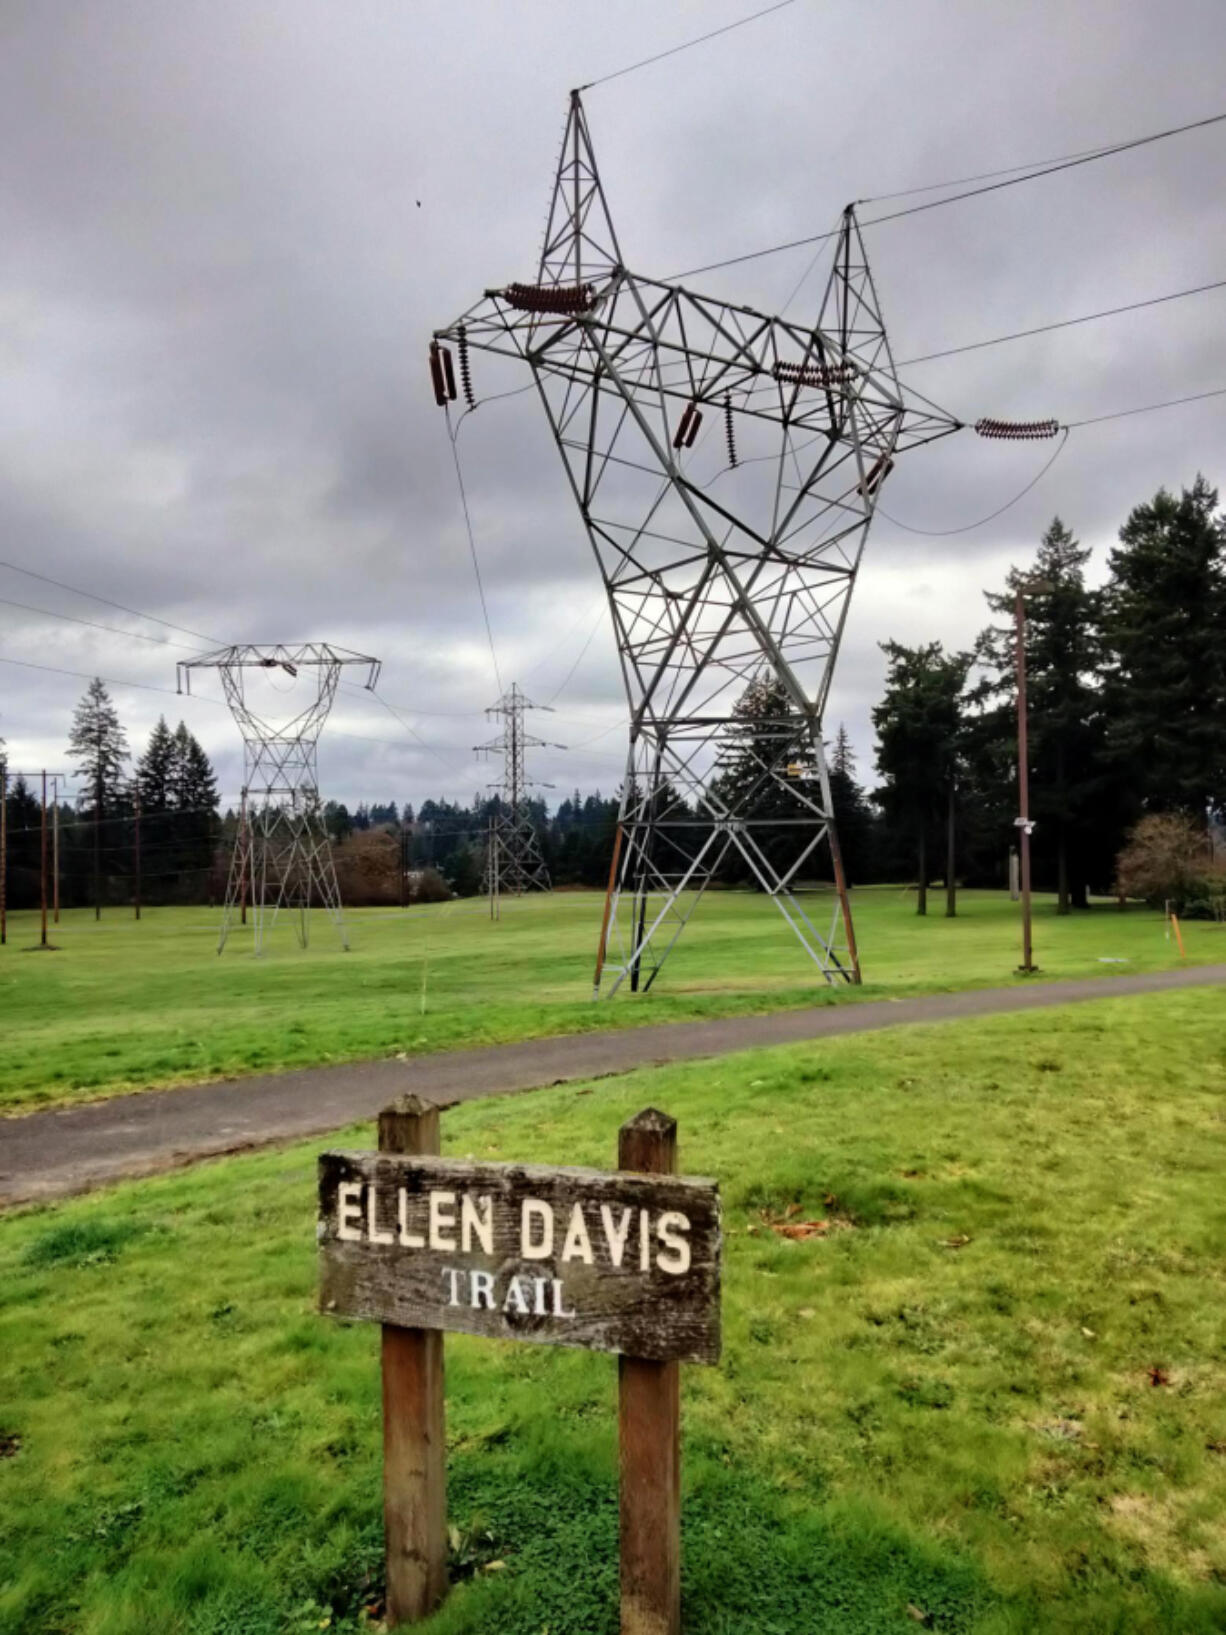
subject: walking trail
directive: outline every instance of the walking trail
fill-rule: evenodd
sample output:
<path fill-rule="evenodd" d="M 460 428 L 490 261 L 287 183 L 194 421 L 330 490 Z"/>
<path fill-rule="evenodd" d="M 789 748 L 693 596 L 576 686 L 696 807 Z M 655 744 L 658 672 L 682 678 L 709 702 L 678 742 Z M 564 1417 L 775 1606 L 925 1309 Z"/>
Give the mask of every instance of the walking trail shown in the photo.
<path fill-rule="evenodd" d="M 209 1158 L 338 1129 L 373 1116 L 394 1097 L 409 1092 L 446 1103 L 624 1072 L 636 1068 L 916 1023 L 939 1022 L 1192 987 L 1226 984 L 1226 963 L 1160 972 L 931 995 L 538 1039 L 471 1050 L 340 1064 L 168 1090 L 148 1091 L 0 1120 L 0 1207 L 50 1199 Z"/>

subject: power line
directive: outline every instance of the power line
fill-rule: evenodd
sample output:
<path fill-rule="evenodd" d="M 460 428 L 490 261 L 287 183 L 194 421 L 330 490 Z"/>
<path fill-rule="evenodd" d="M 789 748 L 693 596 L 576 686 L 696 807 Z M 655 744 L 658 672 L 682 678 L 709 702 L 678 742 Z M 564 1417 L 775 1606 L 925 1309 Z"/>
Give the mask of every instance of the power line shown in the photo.
<path fill-rule="evenodd" d="M 1226 394 L 1226 387 L 1204 392 L 1075 421 L 1067 423 L 1069 429 L 1087 426 L 1121 418 L 1153 412 L 1182 404 L 1218 397 Z"/>
<path fill-rule="evenodd" d="M 1078 167 L 1133 149 L 1226 121 L 1226 111 L 1209 117 L 1101 148 L 1014 176 L 872 218 L 861 223 L 861 227 L 869 227 L 900 219 Z M 828 240 L 836 236 L 838 229 L 807 236 L 690 269 L 670 276 L 669 282 Z"/>
<path fill-rule="evenodd" d="M 878 503 L 876 511 L 888 521 L 907 532 L 928 537 L 946 537 L 966 532 L 984 526 L 1009 510 L 1039 483 L 1066 447 L 1071 427 L 1066 426 L 1062 429 L 1064 434 L 1054 451 L 1039 471 L 1018 493 L 992 513 L 969 524 L 947 529 L 934 530 L 915 527 L 902 522 L 888 513 Z"/>
<path fill-rule="evenodd" d="M 685 51 L 703 43 L 744 26 L 794 3 L 794 0 L 777 0 L 777 3 L 683 43 L 631 64 L 578 87 L 580 91 L 588 90 Z"/>
<path fill-rule="evenodd" d="M 903 360 L 895 366 L 899 368 L 909 367 L 926 361 L 953 356 L 1102 319 L 1178 300 L 1205 292 L 1226 288 L 1226 278 L 1160 296 L 1067 319 Z"/>
<path fill-rule="evenodd" d="M 117 602 L 93 592 L 88 591 L 6 560 L 0 559 L 0 567 L 4 567 L 76 595 L 80 595 L 136 617 L 160 624 L 168 628 L 193 637 L 214 646 L 223 645 L 218 639 Z"/>
<path fill-rule="evenodd" d="M 449 407 L 445 406 L 446 423 L 462 506 L 470 551 L 494 672 L 499 694 L 503 691 L 490 619 L 484 589 L 464 482 L 459 458 L 455 431 L 452 427 Z"/>
<path fill-rule="evenodd" d="M 74 623 L 128 639 L 139 639 L 161 646 L 172 647 L 183 651 L 200 652 L 204 650 L 195 647 L 189 648 L 185 644 L 135 631 L 124 630 L 64 613 L 19 602 L 8 598 L 0 597 L 0 604 L 26 612 Z"/>

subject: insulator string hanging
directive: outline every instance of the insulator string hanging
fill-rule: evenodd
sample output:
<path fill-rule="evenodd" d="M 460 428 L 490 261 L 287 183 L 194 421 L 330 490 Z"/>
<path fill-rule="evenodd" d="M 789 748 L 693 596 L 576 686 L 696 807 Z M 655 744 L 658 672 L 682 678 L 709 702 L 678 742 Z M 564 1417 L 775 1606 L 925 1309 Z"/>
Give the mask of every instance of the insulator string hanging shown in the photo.
<path fill-rule="evenodd" d="M 857 366 L 853 360 L 846 360 L 837 364 L 801 364 L 779 361 L 773 366 L 772 375 L 778 382 L 819 387 L 840 386 L 854 379 L 858 372 Z"/>
<path fill-rule="evenodd" d="M 686 407 L 682 414 L 673 439 L 673 448 L 678 449 L 692 447 L 701 424 L 703 417 L 695 402 L 691 402 Z"/>
<path fill-rule="evenodd" d="M 588 282 L 578 285 L 530 285 L 512 282 L 503 291 L 490 293 L 500 294 L 511 306 L 530 312 L 572 315 L 588 311 L 594 306 L 596 298 L 594 286 Z"/>
<path fill-rule="evenodd" d="M 727 448 L 730 466 L 735 468 L 738 464 L 734 430 L 733 412 L 730 394 L 725 393 L 723 404 Z"/>
<path fill-rule="evenodd" d="M 894 466 L 893 458 L 882 452 L 866 473 L 860 487 L 861 494 L 866 498 L 872 498 Z"/>
<path fill-rule="evenodd" d="M 1058 420 L 1050 419 L 1026 422 L 1013 422 L 990 418 L 982 418 L 975 423 L 974 430 L 981 437 L 992 439 L 1017 440 L 1052 439 L 1059 434 L 1060 426 Z"/>
<path fill-rule="evenodd" d="M 456 397 L 454 374 L 449 350 L 437 341 L 431 341 L 429 351 L 429 369 L 436 402 L 440 406 L 445 406 Z"/>
<path fill-rule="evenodd" d="M 465 326 L 460 326 L 457 333 L 459 363 L 461 383 L 466 403 L 469 410 L 475 409 L 476 405 L 472 384 L 467 335 Z"/>

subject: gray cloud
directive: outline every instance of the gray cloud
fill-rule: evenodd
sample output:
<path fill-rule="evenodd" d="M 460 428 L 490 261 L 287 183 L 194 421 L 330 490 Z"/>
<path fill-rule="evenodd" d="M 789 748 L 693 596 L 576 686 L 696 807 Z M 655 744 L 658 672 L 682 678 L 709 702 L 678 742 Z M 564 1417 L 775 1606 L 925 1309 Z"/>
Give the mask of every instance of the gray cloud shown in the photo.
<path fill-rule="evenodd" d="M 373 700 L 343 692 L 321 760 L 328 790 L 346 798 L 466 796 L 489 775 L 471 756 L 496 690 L 444 428 L 426 387 L 425 342 L 492 283 L 532 273 L 569 87 L 739 14 L 739 6 L 548 4 L 181 0 L 174 7 L 11 0 L 0 55 L 0 202 L 6 226 L 0 282 L 0 555 L 221 640 L 329 639 L 385 658 L 384 691 L 421 735 L 415 739 Z M 1123 8 L 1112 0 L 1045 0 L 1009 11 L 967 0 L 800 3 L 735 35 L 591 91 L 588 113 L 624 252 L 632 267 L 657 276 L 826 227 L 849 200 L 1086 147 L 1218 111 L 1226 17 L 1216 0 Z M 1214 128 L 1054 178 L 872 229 L 867 241 L 900 358 L 1223 276 L 1222 131 Z M 613 787 L 620 765 L 618 670 L 588 548 L 532 396 L 483 405 L 459 439 L 502 675 L 558 709 L 545 734 L 581 748 L 541 754 L 540 772 L 562 786 Z M 1218 473 L 1226 409 L 1212 402 L 1078 431 L 1047 478 L 1001 518 L 943 539 L 877 521 L 854 604 L 831 707 L 850 726 L 867 769 L 884 637 L 966 644 L 985 620 L 981 591 L 1027 554 L 1056 510 L 1095 549 L 1098 568 L 1127 509 L 1158 486 Z M 906 378 L 955 412 L 1081 417 L 1226 384 L 1221 294 L 916 367 Z M 965 436 L 900 462 L 883 502 L 898 521 L 939 531 L 987 517 L 1039 469 L 1044 447 L 993 447 Z M 175 650 L 0 606 L 0 655 L 174 690 Z M 20 763 L 60 765 L 78 680 L 0 663 L 0 729 Z M 163 709 L 186 714 L 234 790 L 238 738 L 218 703 L 115 688 L 134 742 Z M 813 254 L 800 250 L 696 279 L 716 294 L 777 310 Z M 0 569 L 0 596 L 177 641 L 187 638 Z M 478 392 L 519 383 L 478 358 Z M 810 277 L 791 311 L 817 300 Z"/>

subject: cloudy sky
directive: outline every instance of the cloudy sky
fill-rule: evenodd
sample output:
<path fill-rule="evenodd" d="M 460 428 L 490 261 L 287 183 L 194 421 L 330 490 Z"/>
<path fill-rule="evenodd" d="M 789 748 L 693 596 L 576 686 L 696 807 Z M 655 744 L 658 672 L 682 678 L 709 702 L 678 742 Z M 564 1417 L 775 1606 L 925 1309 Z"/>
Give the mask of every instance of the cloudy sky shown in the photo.
<path fill-rule="evenodd" d="M 342 692 L 320 756 L 324 792 L 346 800 L 469 796 L 490 774 L 469 752 L 490 730 L 481 709 L 497 695 L 444 427 L 423 366 L 427 339 L 491 285 L 532 275 L 569 89 L 755 9 L 747 0 L 484 0 L 4 0 L 0 22 L 0 724 L 14 766 L 63 766 L 67 722 L 88 674 L 106 676 L 137 748 L 160 711 L 185 718 L 214 757 L 230 798 L 242 778 L 237 734 L 212 685 L 175 699 L 175 662 L 209 642 L 321 639 L 382 657 L 385 707 L 360 691 Z M 743 30 L 592 90 L 585 100 L 627 262 L 656 276 L 824 229 L 846 202 L 1087 149 L 1223 111 L 1226 16 L 1219 0 L 1037 0 L 1010 8 L 969 0 L 801 0 Z M 1225 124 L 869 231 L 868 246 L 899 359 L 1226 278 Z M 556 710 L 540 733 L 571 747 L 539 754 L 534 770 L 560 787 L 614 788 L 621 768 L 621 689 L 593 561 L 532 396 L 487 405 L 467 422 L 459 440 L 501 674 Z M 1160 485 L 1226 479 L 1226 398 L 1079 429 L 1042 483 L 997 520 L 941 539 L 876 522 L 834 687 L 830 721 L 846 720 L 868 771 L 883 638 L 967 644 L 984 621 L 982 598 L 1058 511 L 1102 561 L 1123 515 Z M 958 415 L 1089 417 L 1226 385 L 1226 289 L 1109 321 L 917 366 L 905 378 Z M 972 525 L 1014 496 L 1049 455 L 1045 445 L 990 445 L 965 434 L 900 462 L 882 502 L 893 519 L 932 531 Z M 694 284 L 769 311 L 785 303 L 813 254 L 800 249 L 712 274 Z M 169 622 L 141 620 L 80 591 Z"/>

